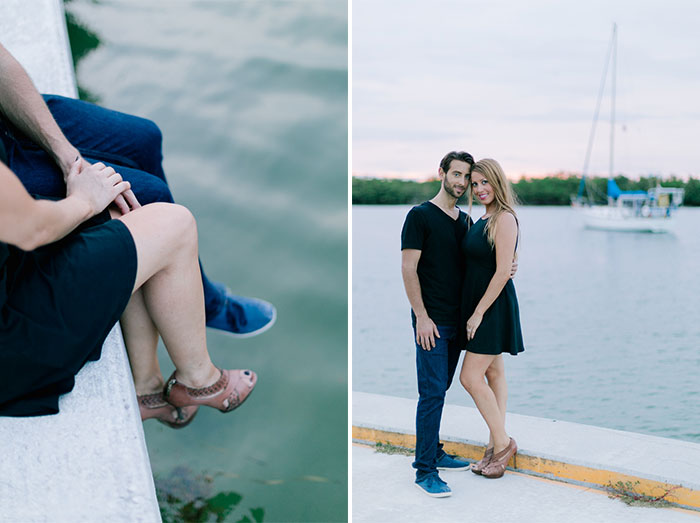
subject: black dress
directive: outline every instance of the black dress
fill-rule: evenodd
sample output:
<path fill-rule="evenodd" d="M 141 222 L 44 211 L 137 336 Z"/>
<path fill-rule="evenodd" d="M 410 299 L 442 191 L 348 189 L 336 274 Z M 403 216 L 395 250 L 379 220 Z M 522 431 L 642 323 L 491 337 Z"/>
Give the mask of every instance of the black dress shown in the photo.
<path fill-rule="evenodd" d="M 513 282 L 510 278 L 500 294 L 485 313 L 473 339 L 468 342 L 466 338 L 466 323 L 473 313 L 484 294 L 496 270 L 496 250 L 489 244 L 485 230 L 487 219 L 480 219 L 472 226 L 463 239 L 461 248 L 466 261 L 465 275 L 462 288 L 461 317 L 459 332 L 460 338 L 460 346 L 473 353 L 496 355 L 505 352 L 515 355 L 524 350 L 520 323 L 518 302 Z"/>
<path fill-rule="evenodd" d="M 135 245 L 129 231 L 120 220 L 109 220 L 109 215 L 105 212 L 82 225 L 63 239 L 30 252 L 0 242 L 0 416 L 28 416 L 58 413 L 58 396 L 72 390 L 75 376 L 87 361 L 99 359 L 103 342 L 111 329 L 119 319 L 130 298 L 136 275 L 137 262 Z"/>

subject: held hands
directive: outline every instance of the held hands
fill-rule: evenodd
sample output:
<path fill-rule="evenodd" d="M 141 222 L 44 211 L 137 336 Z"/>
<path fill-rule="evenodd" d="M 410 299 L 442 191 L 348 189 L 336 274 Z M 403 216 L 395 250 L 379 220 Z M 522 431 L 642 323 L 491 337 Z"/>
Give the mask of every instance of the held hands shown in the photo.
<path fill-rule="evenodd" d="M 434 322 L 427 316 L 421 317 L 416 319 L 416 342 L 425 350 L 429 351 L 435 347 L 435 337 L 440 338 L 439 332 Z"/>
<path fill-rule="evenodd" d="M 131 189 L 127 189 L 127 190 L 120 194 L 114 199 L 114 203 L 123 215 L 133 210 L 141 207 L 140 203 L 139 203 Z"/>
<path fill-rule="evenodd" d="M 467 333 L 467 340 L 469 341 L 473 339 L 478 328 L 484 316 L 476 312 L 468 319 L 466 327 Z"/>
<path fill-rule="evenodd" d="M 510 278 L 512 279 L 514 278 L 518 268 L 518 263 L 516 259 L 514 259 L 512 264 L 511 269 Z"/>
<path fill-rule="evenodd" d="M 129 188 L 116 196 L 113 201 L 123 216 L 132 210 L 142 207 L 141 206 L 131 189 Z M 68 178 L 78 162 L 78 173 L 81 173 L 92 166 L 92 165 L 78 154 L 76 160 L 66 166 L 64 162 L 58 162 L 64 174 L 64 181 L 68 184 Z"/>
<path fill-rule="evenodd" d="M 121 176 L 112 168 L 100 163 L 92 165 L 79 158 L 74 163 L 66 177 L 67 197 L 77 197 L 89 204 L 91 211 L 91 215 L 97 214 L 103 210 L 113 201 L 127 191 L 131 192 L 129 182 L 123 181 Z"/>

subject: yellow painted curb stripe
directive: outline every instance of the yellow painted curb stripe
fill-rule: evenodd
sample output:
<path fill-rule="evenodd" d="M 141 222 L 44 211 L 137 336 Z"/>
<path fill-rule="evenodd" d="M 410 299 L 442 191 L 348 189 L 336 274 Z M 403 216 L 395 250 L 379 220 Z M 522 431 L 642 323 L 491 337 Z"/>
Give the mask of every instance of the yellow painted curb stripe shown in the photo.
<path fill-rule="evenodd" d="M 656 481 L 608 470 L 590 468 L 518 453 L 508 465 L 521 472 L 530 472 L 555 477 L 563 481 L 574 481 L 604 487 L 615 485 L 619 482 L 632 484 L 636 493 L 659 498 L 668 492 L 664 499 L 672 503 L 700 509 L 700 490 L 693 490 L 682 486 Z M 352 435 L 355 440 L 379 442 L 407 448 L 415 448 L 416 437 L 411 435 L 363 427 L 352 426 Z M 473 460 L 479 460 L 483 456 L 484 447 L 457 442 L 443 441 L 445 452 Z"/>

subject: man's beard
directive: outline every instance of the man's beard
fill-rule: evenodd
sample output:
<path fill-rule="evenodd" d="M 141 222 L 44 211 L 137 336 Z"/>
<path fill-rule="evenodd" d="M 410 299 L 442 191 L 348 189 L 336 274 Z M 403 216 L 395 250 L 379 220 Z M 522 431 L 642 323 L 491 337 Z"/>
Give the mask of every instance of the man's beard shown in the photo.
<path fill-rule="evenodd" d="M 448 194 L 456 199 L 458 199 L 463 195 L 465 191 L 463 190 L 461 194 L 457 194 L 454 188 L 454 185 L 450 185 L 446 180 L 444 181 L 443 182 L 443 187 L 444 189 Z"/>

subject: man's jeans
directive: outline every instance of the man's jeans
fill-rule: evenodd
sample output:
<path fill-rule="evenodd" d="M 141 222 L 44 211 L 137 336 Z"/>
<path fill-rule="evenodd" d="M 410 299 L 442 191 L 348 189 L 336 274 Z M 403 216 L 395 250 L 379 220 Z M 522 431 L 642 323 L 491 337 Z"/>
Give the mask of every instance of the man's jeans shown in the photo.
<path fill-rule="evenodd" d="M 445 453 L 439 440 L 439 431 L 446 390 L 450 385 L 459 360 L 460 352 L 456 346 L 457 327 L 437 325 L 441 338 L 435 338 L 436 346 L 429 351 L 424 350 L 421 346 L 416 343 L 416 359 L 419 397 L 416 416 L 416 453 L 413 465 L 416 470 L 416 479 L 419 480 L 429 474 L 437 472 L 436 463 Z M 415 319 L 414 321 L 414 340 L 415 338 Z"/>
<path fill-rule="evenodd" d="M 87 161 L 94 163 L 98 161 L 111 166 L 126 180 L 130 182 L 134 193 L 142 205 L 155 202 L 174 202 L 162 166 L 162 134 L 156 124 L 149 120 L 103 108 L 87 102 L 54 95 L 43 95 L 54 118 L 65 135 Z M 66 190 L 62 173 L 49 155 L 21 132 L 0 118 L 0 138 L 7 149 L 8 165 L 19 178 L 29 193 L 40 196 L 55 198 L 64 198 Z M 206 310 L 208 314 L 217 312 L 224 298 L 219 290 L 213 286 L 202 271 Z"/>

